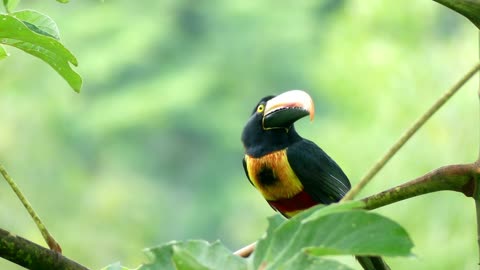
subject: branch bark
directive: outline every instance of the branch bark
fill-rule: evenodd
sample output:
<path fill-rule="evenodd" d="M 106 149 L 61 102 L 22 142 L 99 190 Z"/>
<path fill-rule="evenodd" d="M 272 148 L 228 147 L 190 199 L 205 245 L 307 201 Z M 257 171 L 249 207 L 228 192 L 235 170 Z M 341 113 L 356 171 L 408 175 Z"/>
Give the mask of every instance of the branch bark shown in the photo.
<path fill-rule="evenodd" d="M 413 197 L 439 191 L 447 190 L 460 192 L 470 197 L 474 195 L 476 188 L 476 180 L 480 175 L 480 163 L 478 162 L 469 164 L 451 165 L 439 168 L 420 177 L 401 185 L 363 199 L 362 200 L 365 204 L 365 209 L 369 210 L 374 209 L 403 200 Z"/>
<path fill-rule="evenodd" d="M 475 202 L 477 230 L 477 246 L 478 256 L 479 262 L 480 260 L 480 198 L 478 188 L 475 191 L 474 198 Z M 479 77 L 479 83 L 477 95 L 478 100 L 480 101 L 480 75 Z M 478 33 L 478 38 L 479 56 L 480 58 L 480 30 Z M 479 145 L 479 154 L 477 159 L 477 163 L 480 162 L 480 143 Z M 480 261 L 479 263 L 479 270 L 480 268 Z M 477 188 L 478 186 L 478 180 L 477 182 Z"/>
<path fill-rule="evenodd" d="M 255 242 L 253 243 L 248 245 L 234 252 L 235 255 L 245 258 L 249 257 L 253 252 L 255 249 L 257 242 Z"/>
<path fill-rule="evenodd" d="M 89 270 L 86 267 L 81 265 L 76 262 L 71 260 L 57 252 L 43 247 L 37 244 L 18 236 L 12 234 L 6 230 L 0 229 L 0 257 L 4 258 L 16 264 L 32 270 L 49 270 L 53 269 L 74 270 Z"/>

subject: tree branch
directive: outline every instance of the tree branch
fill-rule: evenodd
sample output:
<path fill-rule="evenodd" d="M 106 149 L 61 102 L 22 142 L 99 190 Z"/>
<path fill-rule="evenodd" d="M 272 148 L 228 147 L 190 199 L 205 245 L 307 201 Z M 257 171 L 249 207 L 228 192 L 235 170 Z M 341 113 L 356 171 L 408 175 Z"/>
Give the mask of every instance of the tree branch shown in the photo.
<path fill-rule="evenodd" d="M 472 197 L 474 194 L 476 187 L 476 180 L 480 174 L 480 163 L 476 162 L 471 164 L 451 165 L 439 168 L 420 177 L 401 185 L 363 199 L 361 200 L 366 203 L 365 209 L 369 210 L 374 209 L 403 200 L 413 197 L 439 191 L 446 190 L 455 191 L 463 193 L 467 196 Z"/>
<path fill-rule="evenodd" d="M 477 245 L 479 256 L 479 260 L 480 258 L 480 201 L 477 199 L 475 199 L 476 214 L 477 228 Z M 480 262 L 479 264 L 479 269 L 480 267 Z"/>
<path fill-rule="evenodd" d="M 255 242 L 253 243 L 248 245 L 234 252 L 235 255 L 246 258 L 250 256 L 253 252 L 255 249 L 257 242 Z"/>
<path fill-rule="evenodd" d="M 0 257 L 4 258 L 16 264 L 32 270 L 49 270 L 53 269 L 74 270 L 87 270 L 89 269 L 71 260 L 59 253 L 48 249 L 23 238 L 12 234 L 6 230 L 0 229 Z"/>
<path fill-rule="evenodd" d="M 478 259 L 480 260 L 480 198 L 478 188 L 475 191 L 474 196 L 476 211 L 477 239 Z M 478 100 L 480 101 L 480 75 L 479 77 L 479 83 L 477 95 Z M 478 33 L 478 38 L 479 56 L 480 58 L 480 30 Z M 479 145 L 479 155 L 477 159 L 477 163 L 480 162 L 480 143 Z M 478 186 L 478 179 L 477 181 L 477 188 Z M 480 268 L 480 262 L 479 263 L 479 270 Z M 480 127 L 480 125 L 477 126 Z"/>

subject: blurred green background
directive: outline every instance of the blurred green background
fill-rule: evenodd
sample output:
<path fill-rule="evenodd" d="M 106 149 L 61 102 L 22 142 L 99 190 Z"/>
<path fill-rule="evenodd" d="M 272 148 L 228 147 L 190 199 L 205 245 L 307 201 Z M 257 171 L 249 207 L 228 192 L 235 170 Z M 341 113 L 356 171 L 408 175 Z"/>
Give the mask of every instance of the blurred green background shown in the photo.
<path fill-rule="evenodd" d="M 274 213 L 246 180 L 241 163 L 243 148 L 240 141 L 241 130 L 255 104 L 261 97 L 291 89 L 306 89 L 316 101 L 315 122 L 299 121 L 297 131 L 318 144 L 336 160 L 355 183 L 413 121 L 478 60 L 478 32 L 467 20 L 432 1 L 329 0 L 287 1 L 231 1 L 217 2 L 187 0 L 133 1 L 77 1 L 64 5 L 51 1 L 24 1 L 18 8 L 31 8 L 50 15 L 59 25 L 63 41 L 79 60 L 78 70 L 85 80 L 82 92 L 77 94 L 46 64 L 13 48 L 7 48 L 12 56 L 0 62 L 0 160 L 17 182 L 61 245 L 65 255 L 95 269 L 117 261 L 132 268 L 146 260 L 141 249 L 173 240 L 195 239 L 220 240 L 233 250 L 256 240 L 266 229 L 266 217 Z M 415 258 L 387 258 L 393 269 L 473 269 L 478 264 L 473 201 L 460 194 L 442 192 L 402 202 L 377 210 L 408 228 L 415 245 Z M 478 82 L 475 78 L 421 130 L 361 194 L 366 196 L 399 184 L 443 165 L 474 161 L 478 152 L 478 104 L 476 93 Z M 6 183 L 0 180 L 0 227 L 42 244 L 41 235 Z M 7 261 L 0 260 L 0 269 L 21 269 Z M 359 269 L 352 257 L 340 257 L 343 262 Z"/>

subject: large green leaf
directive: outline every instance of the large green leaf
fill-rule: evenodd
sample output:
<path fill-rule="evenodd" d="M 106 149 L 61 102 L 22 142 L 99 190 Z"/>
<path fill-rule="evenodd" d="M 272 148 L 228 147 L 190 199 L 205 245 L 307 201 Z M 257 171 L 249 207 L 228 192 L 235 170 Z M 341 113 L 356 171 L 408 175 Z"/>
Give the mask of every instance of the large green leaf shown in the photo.
<path fill-rule="evenodd" d="M 205 241 L 199 240 L 189 240 L 191 241 L 179 242 L 173 242 L 159 247 L 148 249 L 147 252 L 150 256 L 152 262 L 141 266 L 141 270 L 198 270 L 222 270 L 226 269 L 237 270 L 247 270 L 247 265 L 246 260 L 234 255 L 220 243 L 216 242 L 211 244 Z"/>
<path fill-rule="evenodd" d="M 31 30 L 35 32 L 40 34 L 49 36 L 59 40 L 60 38 L 59 30 L 56 23 L 53 20 L 53 19 L 46 15 L 33 10 L 24 10 L 12 13 L 13 16 L 20 20 Z"/>
<path fill-rule="evenodd" d="M 4 6 L 7 11 L 8 12 L 10 13 L 11 12 L 15 9 L 18 4 L 20 0 L 3 0 L 3 2 Z"/>
<path fill-rule="evenodd" d="M 331 205 L 326 207 L 318 206 L 296 216 L 280 225 L 274 224 L 276 228 L 269 228 L 266 238 L 262 239 L 258 244 L 260 248 L 254 252 L 253 268 L 257 269 L 261 266 L 267 269 L 287 269 L 285 265 L 293 265 L 292 260 L 296 260 L 299 253 L 304 253 L 310 256 L 341 255 L 349 254 L 356 255 L 401 256 L 407 256 L 411 254 L 412 243 L 406 231 L 396 223 L 391 220 L 377 214 L 355 209 L 362 205 L 357 202 L 347 204 Z"/>
<path fill-rule="evenodd" d="M 121 266 L 121 264 L 117 262 L 117 263 L 112 264 L 105 267 L 100 270 L 134 270 L 132 269 L 131 269 Z"/>
<path fill-rule="evenodd" d="M 461 14 L 467 18 L 480 29 L 480 0 L 433 0 Z"/>
<path fill-rule="evenodd" d="M 173 242 L 146 250 L 150 258 L 150 263 L 140 266 L 139 270 L 221 270 L 226 269 L 237 270 L 275 270 L 279 269 L 298 270 L 314 269 L 323 270 L 350 270 L 347 266 L 324 256 L 342 255 L 410 256 L 413 245 L 406 231 L 396 223 L 385 217 L 361 209 L 365 204 L 360 201 L 339 204 L 334 204 L 327 206 L 317 206 L 303 212 L 288 220 L 276 216 L 269 218 L 269 226 L 265 237 L 258 242 L 253 258 L 248 260 L 235 256 L 219 242 L 211 244 L 205 241 L 195 240 L 180 242 Z M 108 270 L 123 269 L 118 265 L 114 266 L 118 268 L 108 268 Z"/>
<path fill-rule="evenodd" d="M 278 215 L 274 215 L 274 216 L 268 218 L 268 226 L 266 234 L 264 238 L 257 243 L 254 253 L 252 255 L 253 259 L 252 262 L 254 266 L 258 267 L 261 263 L 263 259 L 270 250 L 271 244 L 274 238 L 272 237 L 267 237 L 274 234 L 275 229 L 282 225 L 285 220 L 282 216 Z"/>
<path fill-rule="evenodd" d="M 321 257 L 312 256 L 304 252 L 299 252 L 290 260 L 279 268 L 287 270 L 351 270 L 351 268 L 340 263 L 339 262 Z"/>
<path fill-rule="evenodd" d="M 172 258 L 173 261 L 176 269 L 181 270 L 208 270 L 211 268 L 209 268 L 204 265 L 192 254 L 187 250 L 180 247 L 176 247 L 174 246 L 173 248 L 174 250 Z"/>
<path fill-rule="evenodd" d="M 253 254 L 253 264 L 254 268 L 258 268 L 267 257 L 272 256 L 281 251 L 283 247 L 283 243 L 289 242 L 292 236 L 287 232 L 291 231 L 295 232 L 301 225 L 301 221 L 305 219 L 310 219 L 316 216 L 325 215 L 331 213 L 363 207 L 363 202 L 352 201 L 347 203 L 337 204 L 332 204 L 328 206 L 322 205 L 318 205 L 300 213 L 288 221 L 282 218 L 277 215 L 269 218 L 269 223 L 265 237 L 258 242 L 254 253 Z M 275 230 L 281 226 L 281 231 L 286 231 L 286 233 L 279 233 Z"/>
<path fill-rule="evenodd" d="M 1 60 L 7 57 L 8 55 L 8 54 L 5 50 L 3 46 L 0 45 L 0 60 Z"/>
<path fill-rule="evenodd" d="M 82 78 L 72 68 L 69 64 L 77 65 L 77 61 L 74 55 L 69 50 L 65 48 L 63 44 L 51 37 L 34 32 L 21 21 L 13 16 L 0 14 L 0 43 L 16 47 L 43 60 L 47 63 L 63 77 L 75 91 L 79 92 L 82 85 Z"/>

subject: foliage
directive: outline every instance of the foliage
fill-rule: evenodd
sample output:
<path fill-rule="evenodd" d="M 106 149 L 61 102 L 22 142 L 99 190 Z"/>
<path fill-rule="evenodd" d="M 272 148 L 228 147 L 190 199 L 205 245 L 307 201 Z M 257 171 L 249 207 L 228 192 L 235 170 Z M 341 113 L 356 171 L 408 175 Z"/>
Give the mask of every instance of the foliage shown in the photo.
<path fill-rule="evenodd" d="M 476 0 L 441 0 L 435 0 L 435 1 L 444 5 L 461 14 L 467 18 L 480 29 L 480 21 L 479 17 L 480 11 L 480 1 Z"/>
<path fill-rule="evenodd" d="M 259 242 L 251 260 L 244 259 L 234 255 L 218 241 L 212 244 L 204 241 L 192 240 L 184 242 L 172 242 L 159 247 L 147 249 L 147 253 L 151 259 L 150 263 L 140 266 L 138 270 L 153 270 L 157 269 L 174 270 L 216 270 L 229 269 L 233 270 L 260 269 L 268 270 L 279 269 L 303 270 L 308 269 L 326 270 L 331 269 L 350 269 L 338 262 L 324 257 L 330 255 L 367 255 L 390 256 L 409 256 L 413 245 L 406 231 L 393 221 L 379 215 L 356 209 L 362 206 L 362 202 L 351 202 L 347 203 L 313 207 L 289 220 L 285 220 L 278 215 L 270 218 L 266 235 Z M 110 270 L 119 269 L 120 265 L 116 264 L 107 267 L 103 270 Z"/>
<path fill-rule="evenodd" d="M 4 0 L 4 4 L 5 8 L 9 14 L 0 14 L 0 44 L 13 46 L 41 59 L 47 63 L 61 75 L 70 85 L 75 91 L 79 92 L 81 88 L 82 82 L 81 76 L 71 68 L 70 64 L 77 66 L 78 64 L 75 57 L 60 41 L 60 35 L 56 23 L 49 17 L 43 14 L 33 10 L 25 10 L 12 12 L 20 0 L 11 1 Z M 8 55 L 2 45 L 0 45 L 0 59 L 4 58 Z"/>

